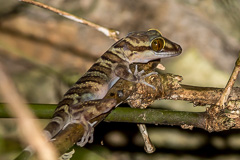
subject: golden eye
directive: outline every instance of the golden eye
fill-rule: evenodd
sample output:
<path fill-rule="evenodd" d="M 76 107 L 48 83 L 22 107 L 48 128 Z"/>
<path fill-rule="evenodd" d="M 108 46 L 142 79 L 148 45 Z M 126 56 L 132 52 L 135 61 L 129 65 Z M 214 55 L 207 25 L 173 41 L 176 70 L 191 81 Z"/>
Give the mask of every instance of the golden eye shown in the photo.
<path fill-rule="evenodd" d="M 151 44 L 151 47 L 153 51 L 158 52 L 162 50 L 165 46 L 165 40 L 162 38 L 156 38 L 158 39 L 154 39 Z"/>

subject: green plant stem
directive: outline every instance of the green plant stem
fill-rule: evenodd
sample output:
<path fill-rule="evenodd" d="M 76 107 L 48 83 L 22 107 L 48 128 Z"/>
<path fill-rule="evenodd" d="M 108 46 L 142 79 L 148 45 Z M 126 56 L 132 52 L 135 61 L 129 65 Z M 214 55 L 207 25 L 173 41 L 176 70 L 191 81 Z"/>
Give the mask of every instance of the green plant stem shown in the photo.
<path fill-rule="evenodd" d="M 29 104 L 30 109 L 31 109 L 36 116 L 40 119 L 49 119 L 51 118 L 56 107 L 56 104 Z M 13 118 L 11 117 L 10 116 L 5 108 L 6 107 L 4 103 L 0 103 L 0 118 Z"/>
<path fill-rule="evenodd" d="M 192 125 L 199 128 L 203 128 L 201 123 L 203 120 L 205 112 L 192 112 L 174 111 L 158 109 L 139 109 L 127 107 L 118 107 L 110 113 L 106 118 L 105 121 L 108 122 L 118 122 L 139 123 L 153 124 L 174 125 L 180 125 L 185 124 Z M 31 109 L 39 119 L 49 119 L 52 117 L 54 110 L 57 106 L 53 104 L 28 104 Z M 0 118 L 11 118 L 5 109 L 4 103 L 0 103 Z"/>
<path fill-rule="evenodd" d="M 184 125 L 182 124 L 192 125 L 199 128 L 204 128 L 203 124 L 205 120 L 205 112 L 192 112 L 174 111 L 158 109 L 149 109 L 151 108 L 145 109 L 140 109 L 134 108 L 136 109 L 125 107 L 118 107 L 108 115 L 104 121 L 109 122 L 119 122 L 138 123 L 162 125 Z"/>

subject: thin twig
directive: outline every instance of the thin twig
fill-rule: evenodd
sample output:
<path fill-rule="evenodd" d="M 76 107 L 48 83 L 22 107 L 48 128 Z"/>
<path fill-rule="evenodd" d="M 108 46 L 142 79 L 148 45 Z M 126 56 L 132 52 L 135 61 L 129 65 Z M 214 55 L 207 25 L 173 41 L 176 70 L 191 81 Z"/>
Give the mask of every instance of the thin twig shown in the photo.
<path fill-rule="evenodd" d="M 151 141 L 151 140 L 147 131 L 146 125 L 144 124 L 137 124 L 138 127 L 143 139 L 145 147 L 144 145 L 144 148 L 147 153 L 153 153 L 156 149 L 152 142 Z"/>
<path fill-rule="evenodd" d="M 39 7 L 49 10 L 62 16 L 66 18 L 74 21 L 80 23 L 87 25 L 94 28 L 100 32 L 101 32 L 105 35 L 115 40 L 115 41 L 119 40 L 118 35 L 119 35 L 119 31 L 117 31 L 103 27 L 97 24 L 91 22 L 84 19 L 68 13 L 64 11 L 57 9 L 42 3 L 30 0 L 18 0 L 27 3 L 32 4 Z"/>
<path fill-rule="evenodd" d="M 237 78 L 238 74 L 240 70 L 240 56 L 237 60 L 233 71 L 226 86 L 221 95 L 221 96 L 217 102 L 209 107 L 206 111 L 208 115 L 206 123 L 206 127 L 208 131 L 217 131 L 228 130 L 236 127 L 239 126 L 240 122 L 240 118 L 239 114 L 235 114 L 235 111 L 233 110 L 238 110 L 239 112 L 239 107 L 237 103 L 231 103 L 230 98 L 231 97 L 230 95 L 233 89 L 234 84 Z M 223 110 L 225 109 L 229 109 L 231 113 L 227 113 Z"/>
<path fill-rule="evenodd" d="M 226 103 L 228 100 L 228 98 L 231 92 L 237 78 L 238 74 L 240 70 L 240 54 L 239 57 L 236 62 L 235 65 L 234 69 L 228 82 L 222 94 L 220 99 L 219 100 L 216 105 L 221 107 L 221 109 L 225 109 Z"/>
<path fill-rule="evenodd" d="M 17 93 L 15 88 L 9 77 L 4 73 L 3 68 L 3 67 L 0 63 L 0 92 L 5 101 L 8 103 L 7 108 L 9 111 L 13 116 L 18 118 L 17 122 L 22 134 L 23 134 L 24 138 L 31 147 L 35 150 L 36 150 L 38 156 L 40 160 L 56 160 L 58 156 L 57 155 L 56 149 L 54 148 L 52 144 L 48 143 L 46 139 L 45 139 L 39 126 L 41 125 L 35 121 L 32 120 L 36 118 L 24 103 L 24 100 Z"/>

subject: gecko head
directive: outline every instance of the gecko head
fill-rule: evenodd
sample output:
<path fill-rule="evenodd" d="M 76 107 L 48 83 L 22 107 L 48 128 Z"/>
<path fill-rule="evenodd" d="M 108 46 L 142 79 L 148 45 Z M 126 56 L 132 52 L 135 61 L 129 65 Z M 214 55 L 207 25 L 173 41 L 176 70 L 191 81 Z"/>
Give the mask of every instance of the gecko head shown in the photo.
<path fill-rule="evenodd" d="M 144 31 L 138 32 L 133 32 L 129 33 L 127 37 L 126 36 L 127 47 L 131 52 L 132 53 L 128 57 L 131 63 L 145 63 L 150 61 L 159 59 L 164 58 L 177 56 L 177 55 L 181 54 L 182 50 L 181 46 L 173 42 L 162 36 L 161 32 L 158 30 L 154 29 L 150 29 L 150 30 L 143 32 Z"/>
<path fill-rule="evenodd" d="M 150 42 L 150 46 L 153 52 L 157 55 L 163 56 L 163 58 L 166 57 L 171 57 L 176 56 L 180 54 L 181 54 L 182 50 L 181 46 L 173 42 L 162 36 L 161 32 L 157 30 L 149 30 L 150 34 L 153 34 L 149 36 Z M 152 32 L 154 33 L 151 33 Z"/>

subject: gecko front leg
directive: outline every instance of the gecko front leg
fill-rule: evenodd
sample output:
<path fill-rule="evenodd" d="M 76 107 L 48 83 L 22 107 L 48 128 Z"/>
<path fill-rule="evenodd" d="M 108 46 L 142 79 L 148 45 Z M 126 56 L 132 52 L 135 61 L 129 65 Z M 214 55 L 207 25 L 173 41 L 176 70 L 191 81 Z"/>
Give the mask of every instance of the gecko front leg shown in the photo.
<path fill-rule="evenodd" d="M 135 69 L 134 73 L 129 69 L 129 65 L 125 63 L 121 63 L 116 66 L 115 71 L 114 71 L 117 76 L 128 81 L 139 83 L 140 83 L 144 84 L 154 89 L 155 90 L 157 89 L 152 85 L 146 82 L 145 79 L 145 78 L 151 76 L 149 75 L 159 74 L 156 72 L 152 72 L 145 75 L 143 75 L 145 71 L 144 70 L 138 71 L 138 67 L 139 66 L 135 65 Z"/>
<path fill-rule="evenodd" d="M 139 80 L 138 79 L 138 83 L 141 83 L 146 85 L 154 89 L 155 90 L 157 89 L 152 85 L 146 82 L 145 79 L 146 78 L 152 75 L 156 75 L 159 73 L 155 72 L 151 72 L 145 75 L 141 75 L 146 71 L 142 70 L 139 72 L 138 71 L 138 65 L 135 65 L 135 69 L 134 74 Z"/>

